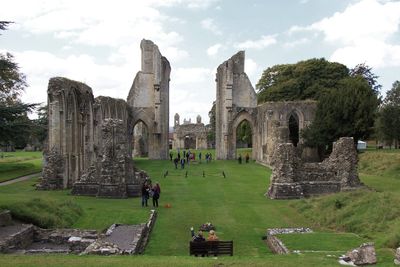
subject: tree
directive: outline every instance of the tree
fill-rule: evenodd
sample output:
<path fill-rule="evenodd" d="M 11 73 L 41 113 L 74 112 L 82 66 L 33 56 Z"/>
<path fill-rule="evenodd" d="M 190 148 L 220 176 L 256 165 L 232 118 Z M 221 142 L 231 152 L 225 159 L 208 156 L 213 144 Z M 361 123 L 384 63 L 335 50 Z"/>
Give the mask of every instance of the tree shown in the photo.
<path fill-rule="evenodd" d="M 307 145 L 321 148 L 330 147 L 332 142 L 343 136 L 353 136 L 355 143 L 360 139 L 366 138 L 371 134 L 373 127 L 374 115 L 379 102 L 377 97 L 380 86 L 376 80 L 377 76 L 372 73 L 372 69 L 364 64 L 360 64 L 350 71 L 344 64 L 328 62 L 324 58 L 301 61 L 295 64 L 277 65 L 265 70 L 256 86 L 258 90 L 258 102 L 273 101 L 283 101 L 312 99 L 318 101 L 317 109 L 314 122 L 301 133 Z"/>
<path fill-rule="evenodd" d="M 348 76 L 348 68 L 342 64 L 329 62 L 322 58 L 323 59 L 312 59 L 304 61 L 301 61 L 295 64 L 276 65 L 265 70 L 262 75 L 256 86 L 258 97 L 258 102 L 261 103 L 268 101 L 288 101 L 295 100 L 316 99 L 327 90 L 337 87 L 338 81 Z"/>
<path fill-rule="evenodd" d="M 383 86 L 378 83 L 377 78 L 380 78 L 372 72 L 372 68 L 365 64 L 366 63 L 362 63 L 357 65 L 352 69 L 350 69 L 350 76 L 354 77 L 359 76 L 363 77 L 368 83 L 369 85 L 375 93 L 375 94 L 379 95 L 379 92 L 382 87 Z"/>
<path fill-rule="evenodd" d="M 22 93 L 27 85 L 25 75 L 21 73 L 18 64 L 14 61 L 14 57 L 10 53 L 2 54 L 0 52 L 0 144 L 15 144 L 23 147 L 26 143 L 32 124 L 27 115 L 27 113 L 31 111 L 35 108 L 36 104 L 25 104 L 21 102 L 19 98 L 21 93 Z M 11 22 L 4 21 L 0 21 L 0 30 L 5 30 Z"/>
<path fill-rule="evenodd" d="M 390 146 L 394 143 L 395 147 L 398 147 L 400 140 L 400 81 L 395 81 L 392 86 L 392 89 L 388 91 L 382 105 L 379 110 L 375 126 L 377 138 L 380 140 L 384 141 Z"/>
<path fill-rule="evenodd" d="M 319 100 L 315 118 L 312 124 L 307 128 L 303 130 L 302 134 L 306 141 L 306 145 L 314 147 L 323 147 L 327 146 L 330 152 L 332 142 L 343 136 L 352 136 L 356 145 L 359 139 L 367 139 L 371 133 L 374 122 L 375 112 L 379 102 L 374 92 L 366 81 L 361 77 L 350 77 L 340 81 L 337 88 L 325 93 Z"/>

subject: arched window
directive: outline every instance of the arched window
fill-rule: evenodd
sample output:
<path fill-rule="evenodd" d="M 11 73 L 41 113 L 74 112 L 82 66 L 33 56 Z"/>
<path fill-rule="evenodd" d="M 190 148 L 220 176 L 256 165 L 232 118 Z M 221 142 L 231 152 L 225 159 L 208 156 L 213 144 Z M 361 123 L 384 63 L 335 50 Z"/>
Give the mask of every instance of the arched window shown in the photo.
<path fill-rule="evenodd" d="M 289 129 L 289 139 L 296 148 L 299 141 L 299 119 L 296 113 L 293 112 L 289 117 L 288 127 Z"/>

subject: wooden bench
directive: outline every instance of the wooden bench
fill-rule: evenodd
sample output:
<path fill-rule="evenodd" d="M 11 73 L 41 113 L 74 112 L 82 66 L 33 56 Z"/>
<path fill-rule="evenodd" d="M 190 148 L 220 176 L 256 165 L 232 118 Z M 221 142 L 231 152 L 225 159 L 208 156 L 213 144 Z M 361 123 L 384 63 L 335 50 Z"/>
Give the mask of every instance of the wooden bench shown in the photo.
<path fill-rule="evenodd" d="M 220 255 L 228 255 L 233 256 L 233 241 L 211 241 L 197 242 L 191 241 L 190 244 L 190 255 L 201 256 L 207 256 L 211 255 L 215 256 Z"/>

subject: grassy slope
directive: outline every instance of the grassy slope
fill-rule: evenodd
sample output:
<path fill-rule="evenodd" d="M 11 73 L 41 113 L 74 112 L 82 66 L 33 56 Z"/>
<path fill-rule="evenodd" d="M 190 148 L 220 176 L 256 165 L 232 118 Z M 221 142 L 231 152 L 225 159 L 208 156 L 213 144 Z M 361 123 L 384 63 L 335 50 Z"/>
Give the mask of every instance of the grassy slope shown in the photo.
<path fill-rule="evenodd" d="M 22 176 L 34 173 L 40 172 L 42 168 L 42 152 L 28 152 L 18 151 L 16 152 L 4 152 L 0 153 L 0 182 L 10 180 Z"/>
<path fill-rule="evenodd" d="M 327 257 L 327 253 L 308 253 L 300 255 L 278 256 L 272 255 L 261 240 L 267 227 L 311 226 L 311 221 L 297 212 L 296 208 L 289 204 L 302 201 L 273 201 L 265 198 L 263 194 L 267 189 L 270 171 L 254 163 L 238 165 L 236 161 L 214 161 L 210 164 L 191 165 L 188 170 L 188 178 L 183 177 L 186 171 L 174 170 L 171 161 L 157 161 L 137 160 L 136 165 L 148 171 L 154 181 L 161 182 L 162 192 L 160 204 L 170 203 L 172 208 L 160 207 L 157 222 L 145 256 L 135 257 L 85 257 L 57 255 L 20 257 L 12 255 L 0 255 L 0 266 L 83 266 L 214 266 L 221 264 L 232 266 L 337 266 L 336 258 Z M 0 188 L 0 203 L 11 202 L 38 197 L 49 199 L 77 201 L 84 211 L 84 215 L 75 223 L 74 227 L 103 229 L 113 222 L 136 223 L 146 221 L 149 209 L 141 209 L 138 199 L 114 200 L 70 196 L 68 191 L 48 192 L 36 192 L 31 186 L 35 181 L 27 181 Z M 193 225 L 195 227 L 207 221 L 214 223 L 221 239 L 234 239 L 234 257 L 221 257 L 215 259 L 191 258 L 187 256 L 189 235 L 188 228 Z M 347 250 L 349 246 L 359 243 L 360 238 L 351 234 L 317 233 L 309 236 L 296 237 L 295 235 L 282 237 L 291 249 L 310 250 L 317 248 L 327 250 Z M 382 248 L 378 252 L 379 266 L 392 266 L 393 252 Z M 383 175 L 380 180 L 392 179 L 395 186 L 395 178 Z M 161 177 L 166 170 L 170 171 L 166 179 Z M 370 185 L 368 179 L 362 174 L 363 181 Z M 227 175 L 226 180 L 221 176 L 223 170 Z M 377 176 L 372 176 L 369 180 L 373 181 Z M 201 177 L 204 169 L 206 177 Z"/>

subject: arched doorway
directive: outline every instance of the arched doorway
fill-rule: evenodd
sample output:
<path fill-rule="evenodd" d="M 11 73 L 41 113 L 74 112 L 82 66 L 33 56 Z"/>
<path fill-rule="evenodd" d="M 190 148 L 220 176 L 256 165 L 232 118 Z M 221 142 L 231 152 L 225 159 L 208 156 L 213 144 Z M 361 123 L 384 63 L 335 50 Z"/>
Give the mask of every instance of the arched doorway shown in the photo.
<path fill-rule="evenodd" d="M 252 135 L 253 135 L 250 123 L 245 119 L 237 126 L 236 131 L 236 148 L 252 148 Z"/>
<path fill-rule="evenodd" d="M 296 113 L 291 113 L 289 117 L 288 125 L 289 131 L 289 139 L 292 144 L 296 147 L 299 142 L 299 118 Z"/>
<path fill-rule="evenodd" d="M 184 148 L 187 149 L 196 149 L 196 137 L 192 135 L 186 135 L 184 138 Z"/>
<path fill-rule="evenodd" d="M 148 149 L 149 137 L 148 128 L 146 124 L 143 121 L 139 120 L 134 126 L 133 132 L 132 145 L 133 149 L 132 150 L 132 156 L 136 158 L 139 157 L 148 157 Z"/>

